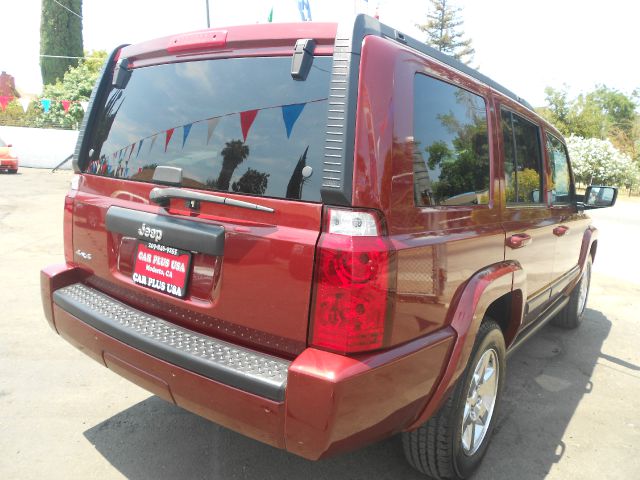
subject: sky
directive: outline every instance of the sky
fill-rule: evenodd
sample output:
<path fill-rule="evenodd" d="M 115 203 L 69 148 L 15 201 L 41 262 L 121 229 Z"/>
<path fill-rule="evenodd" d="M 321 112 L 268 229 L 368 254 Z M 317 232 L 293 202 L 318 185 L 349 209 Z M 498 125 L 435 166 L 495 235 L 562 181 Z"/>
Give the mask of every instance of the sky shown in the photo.
<path fill-rule="evenodd" d="M 476 50 L 473 66 L 536 106 L 544 105 L 544 87 L 560 88 L 566 85 L 572 98 L 593 88 L 600 83 L 628 94 L 640 86 L 640 64 L 633 50 L 638 43 L 638 19 L 640 15 L 640 2 L 625 0 L 594 1 L 590 0 L 456 0 L 455 4 L 462 7 L 463 28 Z M 206 0 L 83 0 L 83 33 L 85 50 L 101 49 L 111 51 L 115 46 L 183 32 L 206 28 Z M 0 69 L 14 76 L 18 88 L 29 93 L 41 93 L 39 58 L 40 0 L 10 1 L 3 9 L 7 19 L 0 30 Z M 382 22 L 423 41 L 424 35 L 414 25 L 425 22 L 429 0 L 309 0 L 313 21 L 339 21 L 348 19 L 357 11 L 373 15 L 377 8 Z M 211 27 L 265 22 L 273 6 L 273 22 L 300 21 L 296 0 L 209 0 Z"/>

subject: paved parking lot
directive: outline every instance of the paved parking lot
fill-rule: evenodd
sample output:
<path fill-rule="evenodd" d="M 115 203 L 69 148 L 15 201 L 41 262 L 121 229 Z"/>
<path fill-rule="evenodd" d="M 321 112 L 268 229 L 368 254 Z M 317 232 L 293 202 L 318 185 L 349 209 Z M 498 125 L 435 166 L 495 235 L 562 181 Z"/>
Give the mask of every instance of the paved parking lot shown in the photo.
<path fill-rule="evenodd" d="M 0 479 L 173 478 L 250 479 L 415 479 L 422 478 L 405 464 L 397 437 L 360 450 L 315 464 L 243 437 L 160 400 L 98 365 L 55 335 L 46 324 L 40 306 L 39 269 L 45 265 L 62 261 L 62 202 L 71 177 L 70 171 L 51 174 L 48 170 L 24 169 L 17 175 L 0 175 L 0 245 L 3 251 L 0 274 Z M 493 442 L 476 479 L 605 479 L 640 478 L 640 325 L 640 257 L 636 239 L 640 238 L 640 203 L 622 202 L 615 208 L 593 214 L 601 231 L 587 318 L 579 330 L 567 332 L 548 326 L 510 358 L 505 399 Z"/>

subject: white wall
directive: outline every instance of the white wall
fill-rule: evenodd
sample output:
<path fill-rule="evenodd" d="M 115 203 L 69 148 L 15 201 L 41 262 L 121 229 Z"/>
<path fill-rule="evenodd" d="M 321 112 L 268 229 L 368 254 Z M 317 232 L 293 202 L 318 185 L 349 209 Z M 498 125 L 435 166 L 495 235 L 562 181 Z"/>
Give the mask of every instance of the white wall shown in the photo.
<path fill-rule="evenodd" d="M 46 129 L 0 126 L 0 136 L 5 142 L 13 145 L 13 152 L 19 159 L 19 167 L 53 168 L 74 152 L 78 135 L 78 130 L 68 130 Z M 59 168 L 71 169 L 71 160 Z"/>

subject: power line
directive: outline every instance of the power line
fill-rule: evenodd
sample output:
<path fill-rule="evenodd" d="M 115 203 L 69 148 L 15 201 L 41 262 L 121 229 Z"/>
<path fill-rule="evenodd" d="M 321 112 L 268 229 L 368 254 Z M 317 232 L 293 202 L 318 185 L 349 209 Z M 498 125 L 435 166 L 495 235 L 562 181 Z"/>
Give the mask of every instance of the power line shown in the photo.
<path fill-rule="evenodd" d="M 53 0 L 54 2 L 66 10 L 74 15 L 75 15 L 82 20 L 83 20 L 83 17 L 77 13 L 73 11 L 66 6 L 62 4 L 56 0 Z"/>
<path fill-rule="evenodd" d="M 54 55 L 50 55 L 40 54 L 40 57 L 50 58 L 54 58 L 73 59 L 84 59 L 91 58 L 93 57 L 79 56 L 70 56 Z"/>

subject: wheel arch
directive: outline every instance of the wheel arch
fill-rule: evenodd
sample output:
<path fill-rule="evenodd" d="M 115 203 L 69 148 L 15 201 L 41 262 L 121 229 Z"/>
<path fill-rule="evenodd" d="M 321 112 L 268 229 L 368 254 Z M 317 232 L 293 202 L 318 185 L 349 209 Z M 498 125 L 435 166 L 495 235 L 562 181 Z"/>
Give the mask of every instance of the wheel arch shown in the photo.
<path fill-rule="evenodd" d="M 415 429 L 434 414 L 449 394 L 467 365 L 478 331 L 485 317 L 491 313 L 508 312 L 508 321 L 498 322 L 503 331 L 506 347 L 512 342 L 522 322 L 526 292 L 526 275 L 520 264 L 516 261 L 509 260 L 493 264 L 477 272 L 466 282 L 459 287 L 455 294 L 447 315 L 447 323 L 456 331 L 456 339 L 446 368 L 428 403 L 419 416 L 405 430 Z"/>
<path fill-rule="evenodd" d="M 598 233 L 598 229 L 590 225 L 584 232 L 579 260 L 579 265 L 581 272 L 584 267 L 586 261 L 587 255 L 591 255 L 592 261 L 595 261 L 595 256 L 597 251 L 598 239 L 597 241 Z"/>

